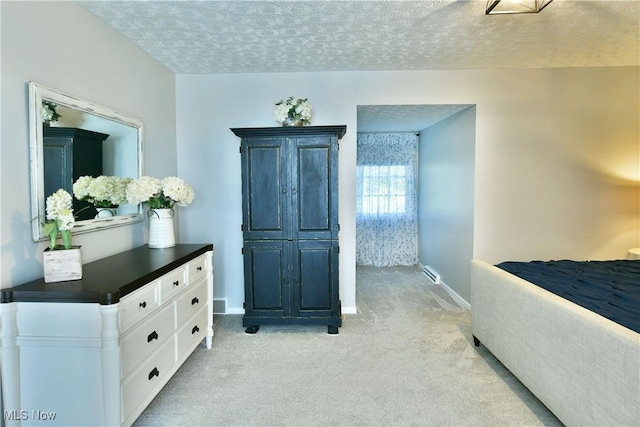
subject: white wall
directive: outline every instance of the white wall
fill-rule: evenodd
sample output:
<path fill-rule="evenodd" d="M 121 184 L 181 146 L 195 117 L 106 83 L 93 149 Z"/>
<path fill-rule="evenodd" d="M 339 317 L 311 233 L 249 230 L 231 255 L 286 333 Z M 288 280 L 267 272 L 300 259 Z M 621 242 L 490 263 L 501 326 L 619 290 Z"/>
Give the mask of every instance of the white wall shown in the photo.
<path fill-rule="evenodd" d="M 355 310 L 355 217 L 356 105 L 397 104 L 476 104 L 476 145 L 473 256 L 487 260 L 564 258 L 595 259 L 623 257 L 627 248 L 640 245 L 639 67 L 568 69 L 298 73 L 177 76 L 177 95 L 174 97 L 174 75 L 73 2 L 0 2 L 2 41 L 1 225 L 1 287 L 5 287 L 42 276 L 41 254 L 45 243 L 32 243 L 30 229 L 27 82 L 32 80 L 143 119 L 145 127 L 145 173 L 161 177 L 178 173 L 196 188 L 196 201 L 188 208 L 180 208 L 179 239 L 184 242 L 213 242 L 216 246 L 216 298 L 229 298 L 229 307 L 239 310 L 243 301 L 239 142 L 229 127 L 277 126 L 272 117 L 275 102 L 290 95 L 309 97 L 314 109 L 313 124 L 347 124 L 347 134 L 340 145 L 341 298 L 346 312 Z M 76 236 L 73 243 L 82 245 L 85 263 L 144 243 L 146 223 Z M 176 107 L 179 138 L 176 163 Z"/>
<path fill-rule="evenodd" d="M 461 263 L 460 260 L 470 260 L 473 256 L 474 198 L 476 110 L 474 106 L 469 108 L 420 132 L 419 160 L 419 258 L 421 264 L 430 266 L 439 274 L 444 284 L 453 290 L 466 301 L 470 302 L 470 263 Z"/>
<path fill-rule="evenodd" d="M 178 170 L 180 176 L 192 184 L 196 190 L 196 198 L 193 204 L 181 210 L 180 223 L 181 238 L 186 242 L 212 242 L 215 246 L 214 266 L 215 276 L 215 298 L 228 298 L 228 311 L 241 312 L 244 298 L 242 256 L 242 215 L 239 140 L 228 128 L 240 127 L 280 126 L 273 118 L 276 102 L 291 95 L 310 96 L 313 108 L 312 125 L 348 125 L 346 134 L 340 143 L 339 189 L 340 219 L 340 277 L 341 283 L 355 283 L 355 201 L 355 133 L 356 111 L 355 105 L 341 104 L 336 92 L 326 86 L 333 73 L 301 73 L 291 74 L 183 75 L 177 76 Z M 343 312 L 355 311 L 355 286 L 342 286 L 341 291 Z"/>
<path fill-rule="evenodd" d="M 1 120 L 0 201 L 1 278 L 0 287 L 5 288 L 43 276 L 42 252 L 46 246 L 45 242 L 33 243 L 31 233 L 31 222 L 29 170 L 28 81 L 35 81 L 44 85 L 139 118 L 143 121 L 145 134 L 145 169 L 147 173 L 161 177 L 176 174 L 175 103 L 175 79 L 173 74 L 114 31 L 73 2 L 13 2 L 1 1 Z M 84 263 L 144 244 L 146 223 L 139 224 L 74 236 L 73 243 L 81 246 Z"/>
<path fill-rule="evenodd" d="M 476 104 L 476 130 L 473 256 L 492 262 L 508 259 L 570 258 L 597 259 L 624 257 L 628 247 L 640 246 L 640 207 L 639 86 L 640 69 L 636 67 L 568 69 L 348 72 L 208 75 L 178 75 L 176 82 L 179 175 L 196 186 L 196 202 L 181 211 L 180 230 L 183 242 L 213 242 L 216 246 L 215 265 L 216 283 L 215 298 L 228 298 L 230 309 L 241 310 L 243 298 L 240 159 L 238 138 L 230 131 L 231 127 L 278 126 L 273 119 L 274 103 L 288 96 L 308 97 L 314 109 L 312 125 L 347 124 L 347 133 L 340 145 L 340 272 L 342 305 L 346 313 L 355 309 L 355 217 L 356 109 L 358 105 L 423 104 Z M 469 263 L 462 254 L 455 262 Z"/>
<path fill-rule="evenodd" d="M 491 87 L 502 86 L 502 95 L 489 105 L 478 106 L 477 120 L 474 255 L 489 261 L 572 258 L 577 259 L 625 258 L 627 249 L 640 243 L 639 183 L 640 179 L 639 67 L 558 70 L 532 70 L 520 73 L 496 72 Z"/>

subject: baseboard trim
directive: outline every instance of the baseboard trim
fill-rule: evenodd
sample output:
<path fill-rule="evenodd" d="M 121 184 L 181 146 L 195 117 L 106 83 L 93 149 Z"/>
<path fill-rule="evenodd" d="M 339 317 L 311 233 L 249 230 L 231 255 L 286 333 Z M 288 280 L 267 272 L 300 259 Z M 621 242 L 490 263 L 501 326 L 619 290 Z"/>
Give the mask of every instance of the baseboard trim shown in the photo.
<path fill-rule="evenodd" d="M 440 280 L 439 286 L 441 286 L 452 298 L 457 305 L 464 309 L 468 311 L 470 311 L 471 307 L 470 303 L 469 303 L 452 289 L 444 282 Z"/>
<path fill-rule="evenodd" d="M 434 284 L 442 287 L 452 298 L 457 305 L 465 310 L 470 311 L 471 307 L 470 303 L 463 298 L 452 289 L 442 280 L 440 275 L 430 266 L 419 263 L 419 266 L 424 275 Z"/>
<path fill-rule="evenodd" d="M 343 314 L 357 314 L 357 308 L 355 307 L 342 307 L 341 310 Z"/>
<path fill-rule="evenodd" d="M 228 299 L 226 298 L 223 298 L 219 299 L 214 299 L 213 301 L 213 305 L 212 309 L 214 314 L 225 314 L 227 310 L 226 308 L 228 303 Z"/>

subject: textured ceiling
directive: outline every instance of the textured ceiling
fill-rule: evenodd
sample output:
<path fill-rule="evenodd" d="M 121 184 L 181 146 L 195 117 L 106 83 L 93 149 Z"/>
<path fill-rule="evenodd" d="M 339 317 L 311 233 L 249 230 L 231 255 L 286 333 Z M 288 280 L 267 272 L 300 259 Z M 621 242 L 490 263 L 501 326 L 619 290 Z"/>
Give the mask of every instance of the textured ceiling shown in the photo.
<path fill-rule="evenodd" d="M 78 1 L 84 8 L 117 30 L 170 69 L 179 74 L 212 73 L 361 70 L 391 70 L 570 67 L 639 65 L 639 32 L 640 4 L 638 0 L 555 0 L 539 14 L 501 15 L 485 15 L 486 0 L 368 1 L 242 1 Z"/>
<path fill-rule="evenodd" d="M 260 1 L 239 0 L 233 1 L 95 1 L 76 1 L 91 13 L 128 38 L 143 50 L 177 74 L 388 70 L 467 69 L 626 66 L 640 66 L 640 0 L 555 0 L 539 14 L 485 16 L 486 0 L 358 1 L 318 1 L 314 0 Z M 443 106 L 438 110 L 424 106 L 405 109 L 403 115 L 394 107 L 359 110 L 358 131 L 390 131 L 380 128 L 385 115 L 403 117 L 408 121 L 402 128 L 412 131 L 422 129 L 444 118 L 440 113 L 447 111 L 452 114 L 468 106 L 457 106 L 451 111 Z M 427 110 L 436 115 L 417 123 L 420 117 L 425 119 Z"/>
<path fill-rule="evenodd" d="M 418 132 L 431 126 L 457 113 L 470 107 L 470 105 L 437 105 L 378 105 L 358 106 L 357 111 L 357 126 L 358 132 Z"/>

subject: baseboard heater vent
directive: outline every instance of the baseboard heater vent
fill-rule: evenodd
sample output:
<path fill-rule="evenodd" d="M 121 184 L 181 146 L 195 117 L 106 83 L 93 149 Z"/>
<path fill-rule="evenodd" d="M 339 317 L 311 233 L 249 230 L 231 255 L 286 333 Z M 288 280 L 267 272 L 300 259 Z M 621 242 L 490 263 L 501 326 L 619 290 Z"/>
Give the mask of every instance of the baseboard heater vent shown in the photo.
<path fill-rule="evenodd" d="M 213 313 L 218 314 L 226 314 L 227 299 L 214 299 L 213 304 Z"/>
<path fill-rule="evenodd" d="M 426 276 L 435 284 L 439 284 L 441 283 L 441 279 L 439 274 L 434 270 L 430 267 L 425 265 L 424 267 L 423 265 L 423 271 Z"/>

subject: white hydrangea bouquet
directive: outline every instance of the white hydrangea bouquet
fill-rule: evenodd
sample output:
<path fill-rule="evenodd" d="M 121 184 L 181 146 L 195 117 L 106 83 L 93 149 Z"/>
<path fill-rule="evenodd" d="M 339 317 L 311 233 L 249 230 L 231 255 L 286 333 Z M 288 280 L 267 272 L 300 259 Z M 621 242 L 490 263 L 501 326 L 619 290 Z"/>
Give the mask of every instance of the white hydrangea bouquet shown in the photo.
<path fill-rule="evenodd" d="M 161 180 L 150 176 L 142 176 L 129 182 L 126 188 L 126 198 L 129 203 L 135 205 L 141 203 L 147 204 L 150 209 L 173 209 L 174 205 L 182 206 L 186 206 L 192 203 L 195 194 L 191 186 L 181 179 L 176 177 L 167 177 Z"/>
<path fill-rule="evenodd" d="M 64 249 L 71 249 L 71 232 L 75 223 L 72 207 L 72 196 L 63 189 L 59 189 L 47 198 L 46 203 L 46 221 L 43 225 L 44 231 L 50 238 L 49 250 Z M 64 244 L 61 246 L 55 245 L 59 234 L 62 238 Z"/>
<path fill-rule="evenodd" d="M 42 101 L 41 115 L 44 123 L 48 124 L 52 121 L 56 121 L 62 116 L 56 112 L 57 104 L 49 101 Z"/>
<path fill-rule="evenodd" d="M 312 109 L 307 98 L 290 97 L 285 100 L 282 100 L 276 103 L 276 107 L 274 117 L 278 122 L 284 125 L 309 125 L 311 116 Z"/>
<path fill-rule="evenodd" d="M 126 190 L 127 186 L 132 180 L 131 178 L 125 178 L 114 176 L 106 176 L 102 175 L 97 177 L 87 176 L 80 177 L 73 185 L 73 192 L 76 199 L 86 201 L 93 204 L 96 208 L 114 208 L 127 202 Z"/>

